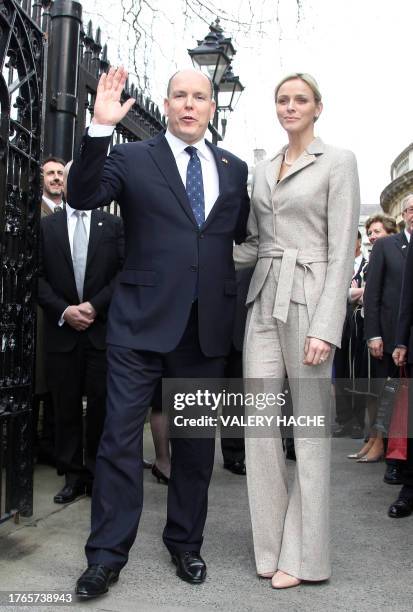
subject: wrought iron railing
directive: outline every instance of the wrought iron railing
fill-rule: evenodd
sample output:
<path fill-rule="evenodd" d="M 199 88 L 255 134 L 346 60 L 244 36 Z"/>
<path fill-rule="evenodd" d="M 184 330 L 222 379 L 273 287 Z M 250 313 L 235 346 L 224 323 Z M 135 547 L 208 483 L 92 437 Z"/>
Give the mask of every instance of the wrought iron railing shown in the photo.
<path fill-rule="evenodd" d="M 110 66 L 106 45 L 101 46 L 101 29 L 94 30 L 91 22 L 83 29 L 81 4 L 71 0 L 0 0 L 0 314 L 0 522 L 15 515 L 31 516 L 33 504 L 33 455 L 31 425 L 33 391 L 36 317 L 35 288 L 41 195 L 40 166 L 42 158 L 51 154 L 67 160 L 71 159 L 91 118 L 99 76 Z M 165 121 L 155 104 L 139 92 L 133 84 L 127 84 L 122 95 L 123 99 L 133 96 L 137 100 L 130 112 L 117 127 L 113 139 L 114 143 L 147 139 L 164 128 Z M 111 211 L 117 213 L 116 203 L 112 204 Z"/>

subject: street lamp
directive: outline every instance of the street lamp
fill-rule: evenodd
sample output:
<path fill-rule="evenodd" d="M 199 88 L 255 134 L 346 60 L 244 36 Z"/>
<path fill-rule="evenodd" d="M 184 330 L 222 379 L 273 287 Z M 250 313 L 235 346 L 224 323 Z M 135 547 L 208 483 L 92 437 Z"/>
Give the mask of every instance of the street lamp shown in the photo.
<path fill-rule="evenodd" d="M 213 84 L 214 96 L 216 104 L 216 110 L 213 119 L 213 123 L 209 127 L 212 134 L 212 139 L 214 144 L 223 139 L 223 135 L 219 133 L 218 129 L 219 111 L 233 110 L 238 99 L 244 88 L 241 84 L 238 77 L 235 77 L 231 71 L 228 74 L 232 59 L 236 53 L 231 38 L 225 37 L 222 28 L 219 23 L 219 17 L 209 28 L 209 32 L 202 41 L 198 41 L 198 46 L 193 49 L 188 49 L 189 54 L 195 67 L 205 73 L 211 80 Z M 225 134 L 226 119 L 222 119 L 223 131 Z M 221 93 L 223 93 L 227 98 L 221 102 Z M 229 101 L 226 96 L 230 91 L 230 97 Z"/>
<path fill-rule="evenodd" d="M 198 46 L 193 49 L 187 49 L 195 67 L 206 73 L 211 80 L 214 86 L 219 86 L 222 78 L 233 57 L 236 53 L 230 38 L 225 38 L 217 17 L 216 22 L 210 25 L 210 31 L 202 41 L 198 41 Z"/>
<path fill-rule="evenodd" d="M 232 70 L 232 66 L 230 64 L 223 76 L 223 77 L 219 86 L 219 110 L 227 110 L 231 112 L 234 110 L 245 87 L 241 84 L 239 77 L 234 75 Z"/>
<path fill-rule="evenodd" d="M 217 109 L 218 113 L 222 111 L 224 116 L 221 120 L 221 127 L 222 139 L 225 138 L 227 124 L 226 111 L 233 112 L 244 89 L 244 87 L 241 83 L 239 77 L 234 75 L 232 69 L 231 65 L 229 65 L 223 76 L 223 77 L 219 86 L 219 105 Z"/>

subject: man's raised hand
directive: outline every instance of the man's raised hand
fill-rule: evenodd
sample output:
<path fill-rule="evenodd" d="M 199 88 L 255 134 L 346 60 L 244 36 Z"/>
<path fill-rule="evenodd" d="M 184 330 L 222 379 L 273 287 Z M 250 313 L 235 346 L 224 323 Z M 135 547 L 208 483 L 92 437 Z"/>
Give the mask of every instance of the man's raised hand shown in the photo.
<path fill-rule="evenodd" d="M 99 80 L 96 97 L 94 105 L 94 114 L 92 122 L 96 124 L 107 125 L 115 125 L 120 122 L 132 107 L 136 100 L 130 97 L 125 103 L 121 104 L 120 100 L 121 94 L 125 85 L 128 73 L 122 66 L 115 68 L 111 67 L 108 73 L 103 73 Z"/>

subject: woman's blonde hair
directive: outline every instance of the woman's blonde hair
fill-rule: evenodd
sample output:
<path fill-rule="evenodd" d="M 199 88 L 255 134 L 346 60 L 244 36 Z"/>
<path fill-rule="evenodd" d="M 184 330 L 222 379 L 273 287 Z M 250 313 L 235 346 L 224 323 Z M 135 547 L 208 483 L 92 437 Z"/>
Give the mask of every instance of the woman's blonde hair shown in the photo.
<path fill-rule="evenodd" d="M 313 93 L 316 103 L 320 103 L 322 99 L 321 93 L 319 89 L 318 85 L 315 79 L 310 74 L 306 73 L 291 73 L 283 78 L 280 82 L 276 85 L 274 95 L 276 102 L 279 89 L 287 81 L 295 79 L 299 79 L 305 82 L 309 86 Z"/>

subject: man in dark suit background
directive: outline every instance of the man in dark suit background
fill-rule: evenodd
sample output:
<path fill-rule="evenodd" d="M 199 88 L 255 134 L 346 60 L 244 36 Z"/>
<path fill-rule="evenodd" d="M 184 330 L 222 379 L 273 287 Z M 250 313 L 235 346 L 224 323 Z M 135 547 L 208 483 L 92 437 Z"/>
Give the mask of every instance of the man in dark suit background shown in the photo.
<path fill-rule="evenodd" d="M 44 359 L 43 326 L 43 311 L 38 306 L 37 311 L 36 356 L 35 389 L 33 411 L 34 441 L 35 453 L 38 463 L 43 462 L 55 466 L 54 419 L 54 414 L 51 394 L 47 386 L 46 379 Z M 42 197 L 40 207 L 41 219 L 63 209 L 63 177 L 65 161 L 59 157 L 49 156 L 42 161 Z M 41 409 L 41 426 L 40 431 L 38 426 L 40 407 Z"/>
<path fill-rule="evenodd" d="M 242 355 L 246 321 L 248 309 L 245 304 L 250 282 L 254 268 L 239 269 L 236 273 L 237 281 L 237 298 L 231 349 L 227 360 L 226 375 L 229 379 L 233 379 L 237 389 L 232 391 L 238 392 L 242 391 L 242 382 L 243 374 Z M 225 430 L 221 425 L 221 447 L 224 463 L 224 468 L 238 475 L 246 475 L 244 432 L 240 429 L 238 438 L 235 436 L 234 430 L 230 428 L 231 435 L 226 434 Z M 234 410 L 223 408 L 223 416 L 231 416 L 234 414 Z"/>
<path fill-rule="evenodd" d="M 247 165 L 232 154 L 208 143 L 203 137 L 215 110 L 211 81 L 200 72 L 193 70 L 178 71 L 169 81 L 165 109 L 168 120 L 167 132 L 147 141 L 123 144 L 114 148 L 107 158 L 107 151 L 113 129 L 135 102 L 131 99 L 121 105 L 119 101 L 127 73 L 120 68 L 101 76 L 94 108 L 94 119 L 68 177 L 69 197 L 80 209 L 91 209 L 115 199 L 119 202 L 125 225 L 126 248 L 124 268 L 120 274 L 111 305 L 108 324 L 108 385 L 107 416 L 99 450 L 92 502 L 92 530 L 86 546 L 88 568 L 77 582 L 76 593 L 82 598 L 101 596 L 116 581 L 135 539 L 143 503 L 142 444 L 143 425 L 155 388 L 162 376 L 177 378 L 219 378 L 224 375 L 226 356 L 230 350 L 237 289 L 232 255 L 233 241 L 243 241 L 248 213 Z M 213 468 L 214 438 L 171 438 L 172 452 L 166 527 L 162 536 L 180 578 L 194 584 L 204 582 L 207 567 L 200 555 L 207 510 L 208 488 Z"/>
<path fill-rule="evenodd" d="M 334 360 L 336 399 L 336 419 L 338 426 L 333 433 L 333 437 L 341 437 L 350 436 L 355 439 L 363 437 L 365 414 L 365 397 L 356 393 L 351 394 L 348 390 L 357 387 L 356 378 L 361 376 L 364 344 L 363 327 L 363 318 L 361 314 L 361 308 L 357 301 L 351 300 L 351 291 L 361 289 L 363 284 L 363 274 L 367 263 L 361 251 L 361 235 L 358 230 L 355 252 L 354 270 L 350 289 L 342 335 L 341 347 L 336 349 Z"/>
<path fill-rule="evenodd" d="M 52 395 L 55 414 L 55 440 L 56 462 L 58 473 L 65 476 L 65 485 L 54 497 L 55 503 L 68 503 L 91 487 L 94 473 L 96 454 L 104 422 L 106 393 L 106 374 L 105 341 L 107 312 L 113 289 L 114 279 L 123 262 L 123 232 L 121 219 L 101 211 L 85 212 L 81 218 L 77 212 L 67 204 L 62 212 L 45 217 L 41 222 L 41 242 L 38 301 L 44 312 L 44 346 L 47 383 Z M 87 397 L 85 462 L 83 458 L 83 409 L 82 398 Z M 67 175 L 69 163 L 65 170 Z"/>
<path fill-rule="evenodd" d="M 384 382 L 388 376 L 393 377 L 398 377 L 398 370 L 393 361 L 392 355 L 396 342 L 397 322 L 402 284 L 403 272 L 412 228 L 413 216 L 413 198 L 405 197 L 402 202 L 402 214 L 405 225 L 405 229 L 398 233 L 380 239 L 375 242 L 369 261 L 366 286 L 364 296 L 365 335 L 370 353 L 375 361 L 374 366 L 376 378 Z M 384 480 L 387 484 L 400 484 L 400 477 L 401 465 L 399 461 L 387 458 Z"/>
<path fill-rule="evenodd" d="M 412 278 L 413 266 L 413 246 L 410 241 L 407 253 L 400 302 L 400 306 L 396 337 L 397 346 L 392 354 L 396 366 L 408 364 L 409 382 L 407 452 L 407 460 L 403 462 L 400 474 L 400 482 L 403 486 L 396 501 L 389 507 L 388 514 L 391 518 L 400 518 L 408 516 L 413 512 L 413 387 L 412 383 L 413 369 L 413 288 Z M 413 193 L 404 200 L 406 209 L 413 219 Z"/>

